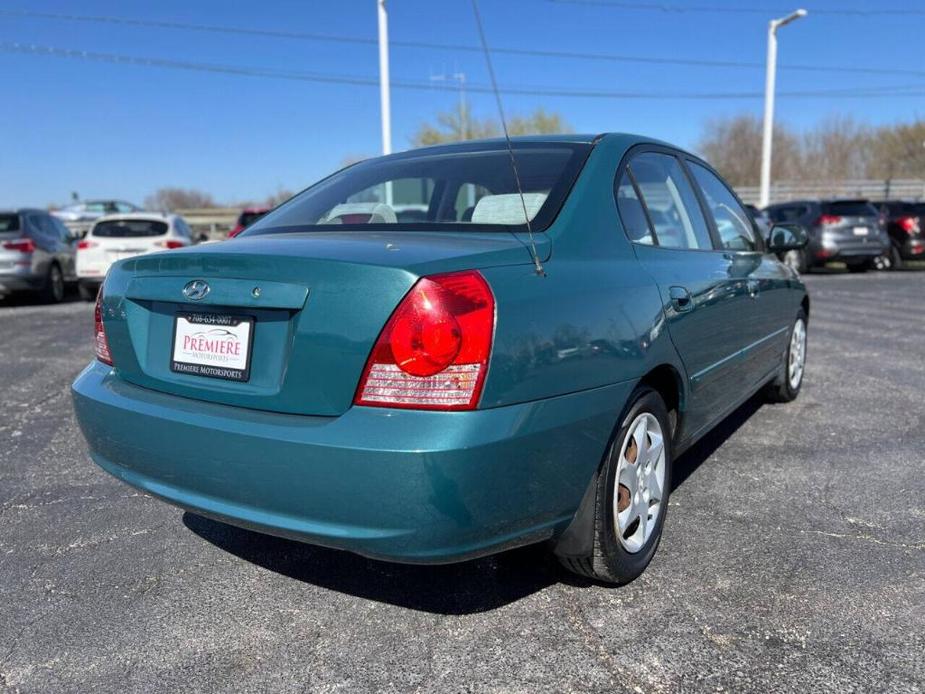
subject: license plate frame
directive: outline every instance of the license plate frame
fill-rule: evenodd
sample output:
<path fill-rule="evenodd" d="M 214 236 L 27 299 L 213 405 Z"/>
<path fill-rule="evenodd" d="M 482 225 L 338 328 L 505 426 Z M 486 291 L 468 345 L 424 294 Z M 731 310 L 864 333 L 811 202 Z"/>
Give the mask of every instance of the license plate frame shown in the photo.
<path fill-rule="evenodd" d="M 244 383 L 250 381 L 254 336 L 256 321 L 253 316 L 240 314 L 182 311 L 174 315 L 170 356 L 170 370 L 176 373 Z M 178 336 L 182 339 L 178 346 Z"/>

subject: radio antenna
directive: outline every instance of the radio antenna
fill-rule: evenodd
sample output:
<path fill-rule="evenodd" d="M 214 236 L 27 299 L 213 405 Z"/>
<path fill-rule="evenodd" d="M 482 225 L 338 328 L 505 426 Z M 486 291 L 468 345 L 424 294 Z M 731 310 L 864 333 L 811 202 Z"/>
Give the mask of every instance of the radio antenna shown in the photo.
<path fill-rule="evenodd" d="M 527 208 L 511 140 L 507 126 L 500 92 L 498 88 L 490 52 L 485 35 L 478 4 L 478 0 L 471 0 L 473 10 L 490 78 L 492 89 L 495 97 L 506 142 L 516 186 L 520 199 L 529 238 L 530 251 L 537 275 L 545 277 L 545 272 L 538 255 L 531 223 Z"/>

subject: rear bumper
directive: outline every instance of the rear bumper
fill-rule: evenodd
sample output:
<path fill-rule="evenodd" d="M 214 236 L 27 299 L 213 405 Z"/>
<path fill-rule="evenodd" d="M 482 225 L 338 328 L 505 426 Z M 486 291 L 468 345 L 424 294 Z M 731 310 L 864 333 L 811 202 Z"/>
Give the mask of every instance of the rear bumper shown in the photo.
<path fill-rule="evenodd" d="M 820 238 L 816 237 L 811 239 L 807 247 L 807 253 L 812 260 L 817 263 L 823 263 L 831 261 L 843 261 L 850 262 L 854 261 L 871 260 L 881 255 L 889 250 L 889 240 L 874 237 L 863 241 L 832 238 L 824 235 Z"/>
<path fill-rule="evenodd" d="M 117 378 L 108 367 L 94 361 L 72 386 L 76 414 L 95 462 L 122 481 L 182 507 L 244 527 L 379 558 L 405 562 L 451 562 L 553 537 L 568 525 L 597 466 L 633 383 L 629 382 L 546 400 L 486 410 L 447 413 L 355 407 L 338 417 L 314 417 L 269 413 L 196 401 L 136 387 Z"/>
<path fill-rule="evenodd" d="M 900 254 L 904 259 L 915 260 L 925 260 L 925 239 L 917 239 L 907 239 L 900 247 Z"/>
<path fill-rule="evenodd" d="M 27 271 L 12 273 L 0 273 L 0 294 L 8 293 L 16 291 L 33 291 L 43 289 L 45 277 L 32 274 L 31 269 Z"/>

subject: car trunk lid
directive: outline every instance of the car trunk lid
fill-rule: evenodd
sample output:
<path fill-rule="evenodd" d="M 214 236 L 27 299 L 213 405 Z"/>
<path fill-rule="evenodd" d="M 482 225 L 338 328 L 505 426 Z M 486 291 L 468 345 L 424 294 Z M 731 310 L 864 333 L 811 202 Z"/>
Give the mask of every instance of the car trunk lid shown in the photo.
<path fill-rule="evenodd" d="M 133 384 L 192 398 L 268 411 L 335 416 L 348 409 L 371 348 L 388 317 L 419 276 L 438 272 L 532 262 L 522 239 L 507 233 L 477 232 L 314 232 L 247 237 L 183 250 L 140 256 L 115 264 L 105 285 L 104 319 L 117 374 Z M 227 353 L 214 356 L 219 369 L 188 369 L 178 355 L 175 339 L 234 352 L 229 362 Z M 224 366 L 245 367 L 241 352 L 247 351 L 245 374 L 220 371 Z M 549 243 L 541 234 L 538 243 L 541 254 L 548 255 Z M 195 362 L 214 352 L 209 349 L 196 351 Z M 240 346 L 221 345 L 222 339 Z"/>

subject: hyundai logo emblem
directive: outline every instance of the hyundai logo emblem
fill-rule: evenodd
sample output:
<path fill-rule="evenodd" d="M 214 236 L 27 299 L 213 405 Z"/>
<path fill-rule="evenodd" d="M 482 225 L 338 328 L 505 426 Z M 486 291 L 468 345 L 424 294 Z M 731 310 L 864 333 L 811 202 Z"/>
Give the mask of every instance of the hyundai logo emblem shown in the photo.
<path fill-rule="evenodd" d="M 199 301 L 206 297 L 210 291 L 210 287 L 208 283 L 203 280 L 194 280 L 187 283 L 182 290 L 183 295 L 188 299 L 194 301 Z"/>

